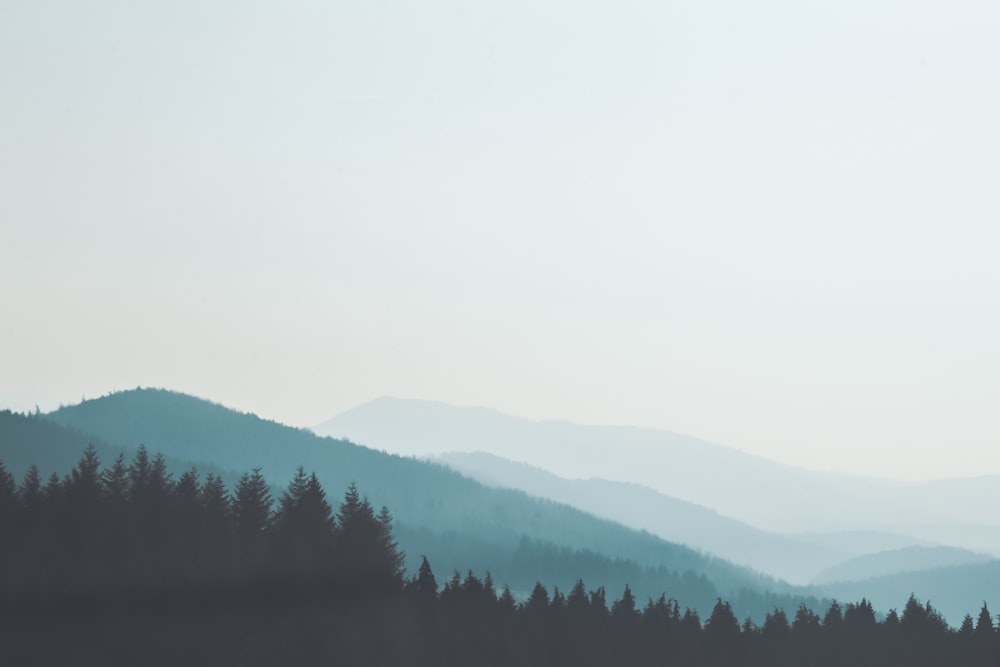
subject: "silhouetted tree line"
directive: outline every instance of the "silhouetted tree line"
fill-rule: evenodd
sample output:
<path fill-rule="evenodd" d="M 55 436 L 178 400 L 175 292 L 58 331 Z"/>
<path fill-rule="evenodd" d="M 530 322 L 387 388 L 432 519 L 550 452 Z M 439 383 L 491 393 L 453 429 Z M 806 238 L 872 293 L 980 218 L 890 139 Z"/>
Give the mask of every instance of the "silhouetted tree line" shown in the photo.
<path fill-rule="evenodd" d="M 335 514 L 315 476 L 300 469 L 276 502 L 259 468 L 242 476 L 231 493 L 215 474 L 201 480 L 194 469 L 174 480 L 160 455 L 152 457 L 142 447 L 128 464 L 122 455 L 103 471 L 93 447 L 89 447 L 70 473 L 61 479 L 54 473 L 43 482 L 36 467 L 31 467 L 18 487 L 0 463 L 0 560 L 0 586 L 8 609 L 25 615 L 42 604 L 48 612 L 54 599 L 83 610 L 123 604 L 161 603 L 165 600 L 208 591 L 216 595 L 284 597 L 393 593 L 402 586 L 403 560 L 391 533 L 392 518 L 386 508 L 377 513 L 352 484 Z"/>
<path fill-rule="evenodd" d="M 791 616 L 776 608 L 761 625 L 738 620 L 729 603 L 719 599 L 707 620 L 664 595 L 642 604 L 627 585 L 619 599 L 609 601 L 604 587 L 589 591 L 581 579 L 567 592 L 538 585 L 520 602 L 506 586 L 499 590 L 490 575 L 455 574 L 441 587 L 425 557 L 415 575 L 406 579 L 387 508 L 377 512 L 352 484 L 335 512 L 316 478 L 300 469 L 276 501 L 259 470 L 243 475 L 231 493 L 214 474 L 202 480 L 194 469 L 173 480 L 159 455 L 151 457 L 142 447 L 130 463 L 120 456 L 104 470 L 91 447 L 68 475 L 43 480 L 33 466 L 19 485 L 0 463 L 0 660 L 15 664 L 202 664 L 449 665 L 624 665 L 767 666 L 1000 665 L 1000 637 L 985 602 L 977 618 L 966 617 L 957 632 L 930 606 L 911 596 L 900 614 L 893 610 L 880 620 L 869 602 L 831 604 L 821 617 L 803 604 Z"/>

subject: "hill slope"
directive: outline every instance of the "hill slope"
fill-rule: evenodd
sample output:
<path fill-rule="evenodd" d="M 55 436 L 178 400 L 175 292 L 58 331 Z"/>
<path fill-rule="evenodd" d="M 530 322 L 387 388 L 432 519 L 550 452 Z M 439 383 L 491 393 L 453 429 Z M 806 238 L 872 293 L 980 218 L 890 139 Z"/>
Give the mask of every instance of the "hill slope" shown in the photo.
<path fill-rule="evenodd" d="M 484 451 L 511 460 L 528 463 L 567 478 L 600 478 L 640 484 L 675 498 L 688 501 L 765 530 L 783 533 L 849 531 L 874 531 L 911 535 L 918 539 L 1000 554 L 1000 514 L 969 517 L 968 506 L 1000 505 L 1000 486 L 994 478 L 915 483 L 810 471 L 769 461 L 740 451 L 667 431 L 629 427 L 584 425 L 552 421 L 532 421 L 481 408 L 461 408 L 438 402 L 383 398 L 359 406 L 315 427 L 316 433 L 348 437 L 386 451 L 428 456 L 452 452 Z"/>
<path fill-rule="evenodd" d="M 715 595 L 735 596 L 740 589 L 790 591 L 790 587 L 719 560 L 557 503 L 532 498 L 518 491 L 488 488 L 443 466 L 386 454 L 342 440 L 321 438 L 308 431 L 287 427 L 195 398 L 161 390 L 137 390 L 112 395 L 55 411 L 48 416 L 53 422 L 93 434 L 107 441 L 133 447 L 142 443 L 173 458 L 206 463 L 225 469 L 242 470 L 260 466 L 269 479 L 283 485 L 300 465 L 317 473 L 325 487 L 335 494 L 354 480 L 376 505 L 387 504 L 398 518 L 400 542 L 409 555 L 411 569 L 421 553 L 428 555 L 440 577 L 453 568 L 491 569 L 498 580 L 528 587 L 537 579 L 567 587 L 576 576 L 588 576 L 587 585 L 609 584 L 609 592 L 629 581 L 643 580 L 649 583 L 639 595 L 659 595 L 651 586 L 668 580 L 675 587 L 696 591 L 700 600 L 683 603 L 710 609 Z M 759 597 L 762 612 L 775 602 Z M 592 580 L 604 572 L 603 581 Z"/>
<path fill-rule="evenodd" d="M 967 550 L 940 546 L 933 547 L 917 546 L 908 547 L 859 556 L 840 563 L 823 571 L 814 578 L 813 582 L 818 585 L 857 581 L 908 572 L 914 572 L 943 567 L 983 563 L 994 560 L 992 557 Z"/>
<path fill-rule="evenodd" d="M 958 626 L 967 612 L 974 617 L 985 601 L 995 615 L 1000 606 L 1000 560 L 992 560 L 985 563 L 936 568 L 915 572 L 901 573 L 858 581 L 828 585 L 822 588 L 830 595 L 840 600 L 855 600 L 865 595 L 877 609 L 901 608 L 911 593 L 926 601 L 930 601 L 952 626 Z"/>
<path fill-rule="evenodd" d="M 647 530 L 669 541 L 688 545 L 729 560 L 796 583 L 807 583 L 820 571 L 847 558 L 849 553 L 834 547 L 827 547 L 760 530 L 701 506 L 671 497 L 639 485 L 600 479 L 574 480 L 562 478 L 536 467 L 514 462 L 481 452 L 470 453 L 452 452 L 435 458 L 487 485 L 517 489 L 531 495 L 564 503 L 600 517 L 610 519 L 636 529 Z"/>

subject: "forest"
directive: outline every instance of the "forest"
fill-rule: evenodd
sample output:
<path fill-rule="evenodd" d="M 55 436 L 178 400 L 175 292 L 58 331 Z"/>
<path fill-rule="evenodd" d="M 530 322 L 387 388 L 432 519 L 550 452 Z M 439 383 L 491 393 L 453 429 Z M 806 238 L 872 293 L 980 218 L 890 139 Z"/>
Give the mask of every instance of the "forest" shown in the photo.
<path fill-rule="evenodd" d="M 260 468 L 244 473 L 231 489 L 213 472 L 202 478 L 194 468 L 174 478 L 162 457 L 140 448 L 130 461 L 120 454 L 104 468 L 94 447 L 88 447 L 68 475 L 43 478 L 34 466 L 18 482 L 0 461 L 0 641 L 7 664 L 88 664 L 545 665 L 885 665 L 1000 665 L 1000 638 L 987 605 L 953 630 L 931 605 L 910 597 L 900 611 L 879 615 L 866 599 L 813 610 L 802 603 L 794 610 L 775 608 L 761 624 L 737 618 L 729 601 L 718 599 L 706 618 L 679 603 L 668 589 L 655 599 L 638 600 L 627 583 L 622 591 L 589 589 L 581 578 L 566 592 L 538 581 L 529 595 L 516 595 L 489 573 L 455 572 L 439 580 L 425 557 L 415 572 L 407 574 L 387 507 L 375 508 L 352 483 L 338 503 L 332 503 L 316 476 L 299 468 L 283 490 L 273 493 Z"/>

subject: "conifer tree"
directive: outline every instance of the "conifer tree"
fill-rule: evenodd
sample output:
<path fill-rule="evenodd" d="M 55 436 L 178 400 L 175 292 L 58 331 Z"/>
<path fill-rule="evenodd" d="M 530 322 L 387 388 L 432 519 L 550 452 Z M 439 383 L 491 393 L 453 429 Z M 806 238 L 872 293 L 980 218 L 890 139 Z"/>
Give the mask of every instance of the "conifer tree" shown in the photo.
<path fill-rule="evenodd" d="M 498 609 L 503 617 L 508 618 L 512 617 L 516 610 L 516 602 L 510 590 L 509 586 L 505 585 L 498 600 Z"/>
<path fill-rule="evenodd" d="M 77 508 L 94 508 L 101 499 L 102 492 L 101 485 L 100 462 L 95 447 L 91 444 L 86 448 L 82 457 L 75 467 L 71 470 L 66 491 L 68 499 Z"/>
<path fill-rule="evenodd" d="M 265 535 L 271 526 L 271 513 L 272 499 L 268 486 L 261 473 L 261 468 L 256 468 L 250 473 L 244 473 L 238 482 L 231 501 L 231 510 L 237 539 L 251 564 L 262 556 L 265 543 Z"/>
<path fill-rule="evenodd" d="M 209 473 L 200 489 L 200 502 L 206 513 L 206 516 L 211 518 L 218 523 L 222 523 L 228 516 L 231 506 L 231 502 L 224 484 L 220 478 L 212 473 Z"/>
<path fill-rule="evenodd" d="M 964 640 L 969 642 L 975 633 L 974 626 L 974 622 L 970 614 L 966 613 L 964 616 L 958 632 L 959 636 Z"/>
<path fill-rule="evenodd" d="M 32 464 L 26 473 L 18 492 L 19 502 L 24 511 L 26 518 L 30 521 L 38 510 L 40 505 L 42 494 L 41 479 L 39 470 L 36 465 Z"/>
<path fill-rule="evenodd" d="M 180 506 L 189 512 L 194 509 L 198 501 L 200 487 L 199 482 L 199 477 L 197 469 L 193 467 L 182 474 L 175 485 L 174 492 L 177 498 L 180 502 Z"/>
<path fill-rule="evenodd" d="M 977 620 L 975 628 L 976 635 L 979 637 L 991 637 L 994 633 L 994 627 L 991 615 L 985 601 L 984 601 Z"/>
<path fill-rule="evenodd" d="M 587 613 L 589 606 L 586 590 L 582 579 L 578 579 L 567 597 L 567 610 L 572 618 L 582 621 L 587 617 Z"/>
<path fill-rule="evenodd" d="M 778 643 L 786 640 L 790 632 L 790 627 L 785 612 L 779 608 L 775 608 L 771 613 L 767 614 L 762 630 L 762 637 L 770 643 Z"/>
<path fill-rule="evenodd" d="M 129 466 L 128 471 L 129 495 L 132 502 L 141 504 L 146 502 L 150 483 L 151 467 L 147 451 L 144 445 L 140 444 Z"/>
<path fill-rule="evenodd" d="M 730 644 L 735 642 L 739 636 L 739 623 L 733 611 L 729 602 L 724 602 L 719 598 L 711 614 L 705 624 L 704 629 L 706 639 L 713 642 Z"/>
<path fill-rule="evenodd" d="M 15 479 L 7 470 L 2 460 L 0 460 L 0 525 L 7 527 L 7 521 L 12 521 L 17 505 L 17 487 Z"/>
<path fill-rule="evenodd" d="M 437 599 L 438 593 L 438 587 L 436 579 L 426 556 L 421 556 L 421 564 L 416 575 L 407 586 L 407 590 L 416 598 L 423 601 L 432 601 Z"/>
<path fill-rule="evenodd" d="M 300 576 L 321 577 L 325 582 L 333 569 L 334 525 L 332 509 L 326 499 L 325 493 L 315 475 L 307 476 L 300 466 L 280 499 L 274 522 L 276 537 L 276 548 L 283 556 L 286 564 Z"/>
<path fill-rule="evenodd" d="M 621 623 L 633 623 L 637 618 L 638 613 L 636 607 L 636 602 L 629 586 L 626 585 L 621 599 L 617 600 L 612 604 L 611 613 L 612 617 Z"/>
<path fill-rule="evenodd" d="M 399 548 L 398 544 L 393 535 L 393 518 L 387 507 L 383 505 L 380 510 L 377 520 L 379 528 L 379 540 L 387 574 L 395 584 L 401 583 L 405 570 L 405 555 Z"/>
<path fill-rule="evenodd" d="M 544 617 L 550 602 L 549 594 L 546 588 L 540 582 L 536 582 L 531 594 L 523 606 L 523 609 L 530 618 L 539 621 Z"/>
<path fill-rule="evenodd" d="M 354 594 L 363 586 L 375 592 L 382 593 L 400 590 L 402 582 L 400 575 L 400 558 L 391 539 L 386 544 L 386 531 L 376 516 L 367 498 L 362 499 L 356 485 L 352 483 L 346 492 L 338 513 L 337 554 L 337 569 L 342 588 Z"/>
<path fill-rule="evenodd" d="M 101 481 L 105 499 L 114 507 L 121 507 L 127 501 L 129 492 L 129 470 L 125 463 L 124 453 L 119 453 L 110 467 L 104 470 L 101 475 Z"/>
<path fill-rule="evenodd" d="M 62 501 L 65 487 L 61 482 L 59 475 L 53 471 L 49 477 L 45 487 L 42 491 L 42 495 L 48 510 L 55 510 L 57 505 Z"/>
<path fill-rule="evenodd" d="M 18 507 L 17 485 L 14 478 L 7 470 L 4 463 L 0 460 L 0 581 L 3 577 L 7 556 L 7 552 L 12 550 L 15 538 L 14 531 L 15 519 Z"/>

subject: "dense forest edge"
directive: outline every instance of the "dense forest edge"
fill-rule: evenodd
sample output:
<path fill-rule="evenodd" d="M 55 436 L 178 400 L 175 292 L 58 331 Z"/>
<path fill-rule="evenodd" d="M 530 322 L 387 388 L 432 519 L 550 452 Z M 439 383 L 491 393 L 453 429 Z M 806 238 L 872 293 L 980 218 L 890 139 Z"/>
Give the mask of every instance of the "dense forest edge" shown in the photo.
<path fill-rule="evenodd" d="M 406 569 L 415 573 L 425 555 L 439 572 L 466 571 L 491 572 L 496 580 L 509 584 L 516 599 L 527 599 L 537 581 L 568 591 L 580 577 L 593 586 L 621 592 L 627 583 L 639 599 L 656 598 L 665 590 L 706 618 L 719 597 L 730 600 L 737 615 L 761 623 L 774 608 L 794 609 L 803 603 L 812 608 L 826 607 L 829 601 L 815 589 L 795 587 L 694 549 L 590 515 L 575 508 L 513 490 L 489 488 L 439 464 L 391 455 L 345 440 L 325 438 L 175 392 L 147 389 L 116 393 L 52 413 L 26 415 L 0 411 L 0 456 L 19 480 L 36 463 L 44 477 L 55 471 L 61 476 L 75 465 L 84 447 L 91 442 L 104 462 L 123 454 L 131 460 L 139 443 L 164 454 L 167 469 L 177 477 L 192 468 L 221 477 L 228 488 L 234 488 L 249 462 L 264 469 L 274 497 L 280 496 L 281 485 L 295 475 L 297 464 L 315 473 L 325 489 L 343 489 L 356 482 L 377 504 L 393 508 L 395 537 L 406 554 Z"/>
<path fill-rule="evenodd" d="M 174 479 L 161 455 L 151 456 L 142 446 L 129 462 L 122 453 L 103 469 L 95 448 L 89 446 L 69 474 L 43 479 L 35 466 L 18 482 L 0 460 L 0 639 L 10 664 L 274 664 L 294 661 L 307 664 L 490 665 L 881 665 L 1000 665 L 1000 639 L 987 605 L 953 631 L 932 606 L 911 596 L 900 613 L 892 611 L 880 619 L 866 599 L 844 605 L 834 602 L 817 614 L 803 603 L 794 613 L 775 608 L 760 625 L 737 619 L 729 602 L 719 598 L 705 620 L 664 592 L 656 599 L 638 600 L 628 585 L 613 601 L 602 586 L 590 591 L 581 579 L 566 592 L 538 581 L 527 598 L 519 600 L 489 573 L 454 572 L 442 587 L 427 558 L 408 576 L 388 508 L 375 509 L 352 483 L 335 511 L 316 475 L 299 468 L 283 491 L 273 496 L 260 468 L 243 474 L 230 491 L 217 474 L 189 470 Z"/>

